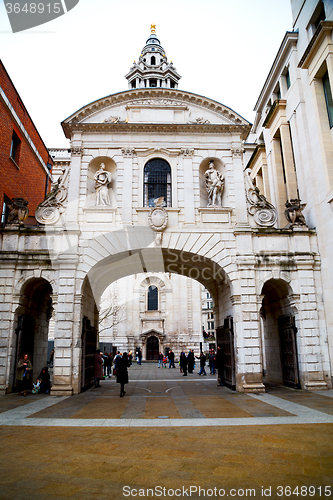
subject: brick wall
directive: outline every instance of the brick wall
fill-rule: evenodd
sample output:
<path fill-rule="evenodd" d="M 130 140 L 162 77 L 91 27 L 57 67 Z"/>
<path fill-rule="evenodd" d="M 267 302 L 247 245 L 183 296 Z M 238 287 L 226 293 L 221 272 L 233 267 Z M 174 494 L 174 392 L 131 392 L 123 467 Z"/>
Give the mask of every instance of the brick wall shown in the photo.
<path fill-rule="evenodd" d="M 21 132 L 6 105 L 0 98 L 0 206 L 2 210 L 4 199 L 4 194 L 10 198 L 21 197 L 29 201 L 29 218 L 34 215 L 37 205 L 44 200 L 46 180 L 47 175 L 36 155 Z M 0 85 L 14 109 L 34 144 L 45 164 L 53 161 L 49 157 L 47 149 L 33 123 L 3 65 L 0 60 Z M 18 158 L 16 164 L 10 157 L 10 153 L 13 131 L 14 129 L 21 142 L 18 153 Z M 48 188 L 50 188 L 50 182 L 48 182 Z"/>

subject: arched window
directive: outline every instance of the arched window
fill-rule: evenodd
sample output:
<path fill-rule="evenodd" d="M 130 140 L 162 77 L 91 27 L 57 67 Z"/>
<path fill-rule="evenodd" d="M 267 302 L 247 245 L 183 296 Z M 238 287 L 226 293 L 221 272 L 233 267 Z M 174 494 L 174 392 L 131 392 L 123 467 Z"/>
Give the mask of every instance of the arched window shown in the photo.
<path fill-rule="evenodd" d="M 167 161 L 159 158 L 150 160 L 145 166 L 144 171 L 144 206 L 154 207 L 154 200 L 163 196 L 164 200 L 163 206 L 171 207 L 171 168 Z"/>
<path fill-rule="evenodd" d="M 158 288 L 155 286 L 153 285 L 148 288 L 148 311 L 157 311 L 158 309 Z"/>
<path fill-rule="evenodd" d="M 151 59 L 151 65 L 156 65 L 156 60 L 155 56 L 152 56 Z"/>

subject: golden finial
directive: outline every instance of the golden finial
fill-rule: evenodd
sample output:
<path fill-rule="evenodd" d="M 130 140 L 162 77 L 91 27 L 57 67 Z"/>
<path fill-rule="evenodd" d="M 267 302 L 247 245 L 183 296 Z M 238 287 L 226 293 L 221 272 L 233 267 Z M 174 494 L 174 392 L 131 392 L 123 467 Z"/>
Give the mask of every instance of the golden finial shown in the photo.
<path fill-rule="evenodd" d="M 151 24 L 151 34 L 156 34 L 156 24 Z"/>

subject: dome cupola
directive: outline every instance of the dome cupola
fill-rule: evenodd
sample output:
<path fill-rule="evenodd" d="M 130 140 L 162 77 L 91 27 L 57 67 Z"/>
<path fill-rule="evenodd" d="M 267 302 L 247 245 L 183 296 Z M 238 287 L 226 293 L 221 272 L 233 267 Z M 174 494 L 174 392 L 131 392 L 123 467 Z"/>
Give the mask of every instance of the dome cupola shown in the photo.
<path fill-rule="evenodd" d="M 169 64 L 165 52 L 156 35 L 156 26 L 152 24 L 150 36 L 148 38 L 137 63 L 135 60 L 129 72 L 125 77 L 128 81 L 129 89 L 152 87 L 167 88 L 178 88 L 178 82 L 181 77 L 177 72 L 171 61 Z"/>

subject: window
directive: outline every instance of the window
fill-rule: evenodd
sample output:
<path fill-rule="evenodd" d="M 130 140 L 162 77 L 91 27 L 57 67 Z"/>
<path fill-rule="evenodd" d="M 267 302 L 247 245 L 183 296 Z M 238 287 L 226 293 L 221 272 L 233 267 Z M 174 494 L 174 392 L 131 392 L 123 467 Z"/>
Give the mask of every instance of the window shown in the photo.
<path fill-rule="evenodd" d="M 132 90 L 134 88 L 136 88 L 136 80 L 134 80 L 131 82 L 131 86 Z"/>
<path fill-rule="evenodd" d="M 9 211 L 9 207 L 8 205 L 10 202 L 11 201 L 9 197 L 4 194 L 4 200 L 2 209 L 1 222 L 1 227 L 5 227 L 5 224 L 6 226 Z"/>
<path fill-rule="evenodd" d="M 289 89 L 291 85 L 290 78 L 290 76 L 289 69 L 288 69 L 285 76 L 286 78 L 287 89 Z"/>
<path fill-rule="evenodd" d="M 317 8 L 318 10 L 319 8 L 319 12 L 317 11 L 316 17 L 313 21 L 315 28 L 318 28 L 320 22 L 326 19 L 325 11 L 323 2 L 320 2 Z"/>
<path fill-rule="evenodd" d="M 151 65 L 156 65 L 156 60 L 155 56 L 152 56 L 151 59 Z"/>
<path fill-rule="evenodd" d="M 327 71 L 322 78 L 324 91 L 327 110 L 330 128 L 332 128 L 333 126 L 333 105 L 331 88 L 328 73 Z"/>
<path fill-rule="evenodd" d="M 170 80 L 170 88 L 175 88 L 175 82 L 172 80 Z"/>
<path fill-rule="evenodd" d="M 214 330 L 214 321 L 208 321 L 208 330 Z"/>
<path fill-rule="evenodd" d="M 15 131 L 13 131 L 12 139 L 11 143 L 10 156 L 15 162 L 16 163 L 18 163 L 20 148 L 21 141 Z"/>
<path fill-rule="evenodd" d="M 148 311 L 157 311 L 158 309 L 158 288 L 155 286 L 153 285 L 148 288 Z"/>
<path fill-rule="evenodd" d="M 158 158 L 150 160 L 145 166 L 144 171 L 144 206 L 154 207 L 155 205 L 154 200 L 160 197 L 164 197 L 164 201 L 163 206 L 171 207 L 171 168 L 167 161 Z"/>
<path fill-rule="evenodd" d="M 149 82 L 149 86 L 151 87 L 155 87 L 153 88 L 157 87 L 157 80 L 155 79 L 150 79 Z"/>

